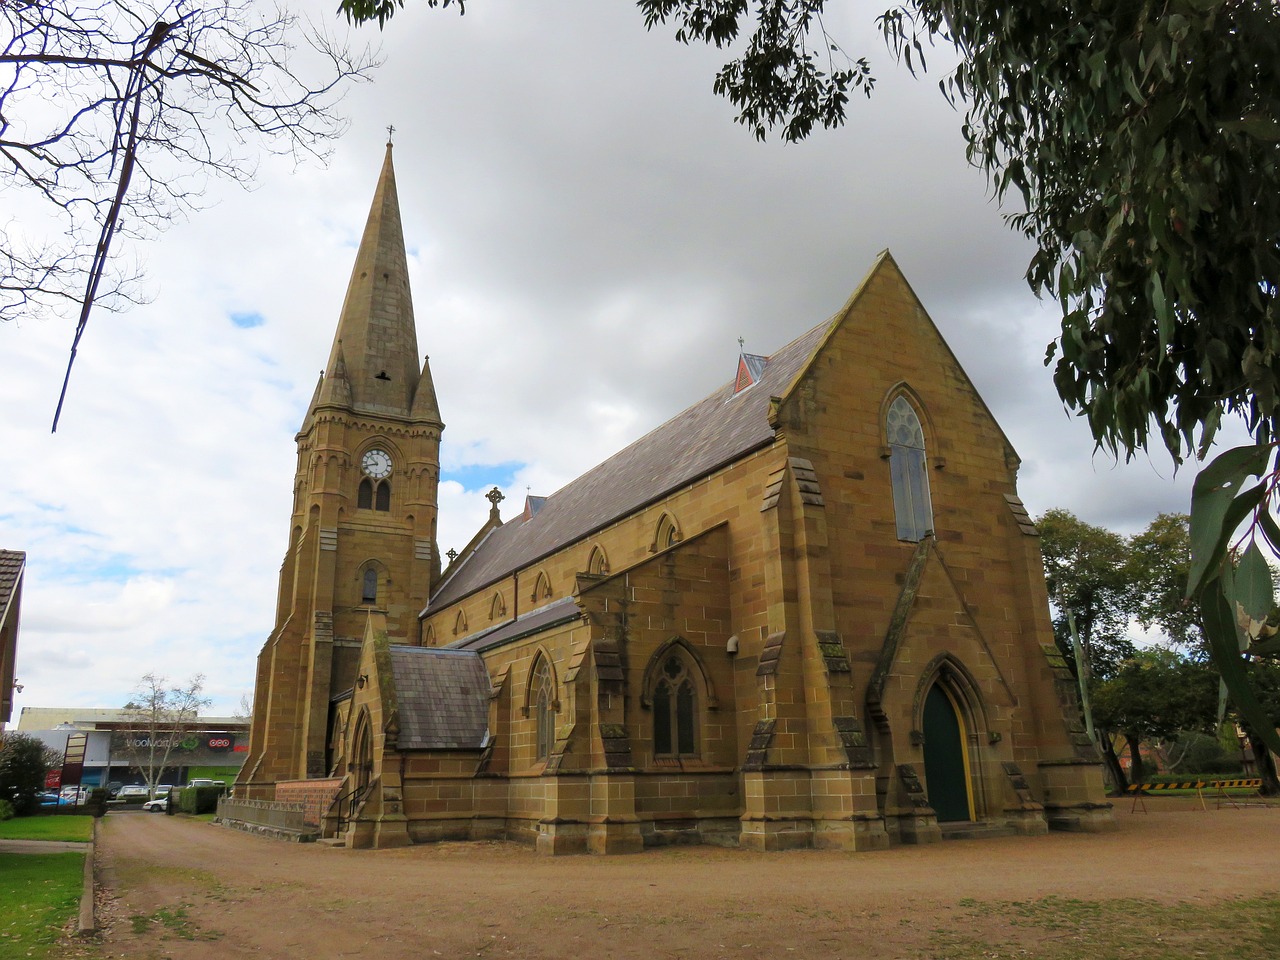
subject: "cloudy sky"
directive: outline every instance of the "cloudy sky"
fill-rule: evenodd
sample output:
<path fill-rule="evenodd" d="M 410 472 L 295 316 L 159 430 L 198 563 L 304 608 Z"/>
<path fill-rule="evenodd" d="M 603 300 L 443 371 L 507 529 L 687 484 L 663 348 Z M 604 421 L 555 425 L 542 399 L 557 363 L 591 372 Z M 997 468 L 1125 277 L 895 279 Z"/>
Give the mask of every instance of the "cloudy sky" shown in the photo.
<path fill-rule="evenodd" d="M 229 712 L 252 690 L 254 660 L 272 624 L 277 573 L 286 542 L 297 429 L 326 356 L 391 124 L 421 350 L 429 353 L 445 423 L 439 545 L 462 548 L 488 512 L 483 492 L 497 482 L 514 514 L 528 492 L 547 494 L 733 376 L 740 336 L 750 352 L 767 354 L 839 309 L 882 248 L 891 251 L 1021 455 L 1020 493 L 1034 514 L 1056 505 L 1123 532 L 1140 530 L 1157 512 L 1186 509 L 1190 483 L 1160 453 L 1121 468 L 1093 452 L 1086 428 L 1061 410 L 1042 359 L 1056 326 L 1052 309 L 1036 302 L 1022 279 L 1031 248 L 1005 227 L 980 174 L 965 164 L 959 119 L 928 78 L 916 81 L 890 61 L 864 6 L 840 3 L 829 26 L 851 51 L 870 54 L 880 82 L 873 98 L 852 103 L 848 127 L 795 146 L 756 142 L 710 88 L 721 53 L 677 44 L 667 28 L 648 33 L 628 0 L 472 0 L 464 17 L 409 3 L 380 40 L 376 28 L 359 31 L 356 42 L 381 42 L 386 61 L 373 83 L 352 89 L 342 108 L 352 119 L 327 168 L 264 159 L 253 192 L 213 182 L 203 210 L 144 248 L 155 300 L 126 314 L 97 314 L 83 342 L 58 434 L 48 433 L 71 333 L 69 325 L 37 317 L 0 326 L 0 547 L 28 551 L 18 666 L 21 706 L 118 706 L 148 670 L 179 680 L 202 672 L 215 714 Z M 322 0 L 314 15 L 331 19 L 332 0 Z"/>

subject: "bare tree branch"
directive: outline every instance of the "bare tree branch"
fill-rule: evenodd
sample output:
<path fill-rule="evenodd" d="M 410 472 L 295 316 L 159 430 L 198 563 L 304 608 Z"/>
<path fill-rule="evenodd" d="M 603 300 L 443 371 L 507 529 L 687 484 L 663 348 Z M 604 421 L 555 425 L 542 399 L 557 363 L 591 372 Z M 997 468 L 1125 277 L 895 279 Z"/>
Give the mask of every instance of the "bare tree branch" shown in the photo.
<path fill-rule="evenodd" d="M 177 216 L 197 208 L 209 175 L 249 183 L 255 172 L 254 159 L 263 149 L 299 160 L 327 157 L 328 144 L 346 125 L 336 110 L 348 81 L 367 79 L 377 62 L 367 49 L 354 52 L 287 9 L 244 0 L 0 0 L 0 13 L 10 39 L 0 42 L 0 190 L 21 190 L 41 200 L 50 220 L 49 234 L 70 240 L 31 239 L 10 228 L 0 234 L 0 320 L 36 315 L 78 315 L 72 358 L 95 303 L 112 309 L 138 302 L 135 271 L 108 272 L 115 237 L 150 238 Z"/>

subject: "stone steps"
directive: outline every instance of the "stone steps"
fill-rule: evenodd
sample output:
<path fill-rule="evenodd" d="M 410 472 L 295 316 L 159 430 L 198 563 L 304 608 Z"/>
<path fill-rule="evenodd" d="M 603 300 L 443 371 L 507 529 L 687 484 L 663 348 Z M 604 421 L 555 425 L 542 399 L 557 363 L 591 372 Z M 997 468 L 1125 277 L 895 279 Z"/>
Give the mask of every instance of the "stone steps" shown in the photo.
<path fill-rule="evenodd" d="M 1018 831 L 1004 823 L 994 822 L 940 822 L 939 827 L 944 840 L 967 840 L 986 839 L 1016 836 Z"/>

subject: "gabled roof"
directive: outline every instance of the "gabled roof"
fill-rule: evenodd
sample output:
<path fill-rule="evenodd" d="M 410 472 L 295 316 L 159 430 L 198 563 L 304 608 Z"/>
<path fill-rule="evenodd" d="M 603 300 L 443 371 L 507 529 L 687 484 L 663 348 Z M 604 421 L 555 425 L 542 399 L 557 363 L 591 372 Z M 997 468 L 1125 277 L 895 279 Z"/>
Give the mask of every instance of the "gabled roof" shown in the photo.
<path fill-rule="evenodd" d="M 572 597 L 565 597 L 487 630 L 472 634 L 448 645 L 447 649 L 470 650 L 478 653 L 564 623 L 570 622 L 582 616 L 582 612 Z"/>
<path fill-rule="evenodd" d="M 0 550 L 0 623 L 4 622 L 18 585 L 25 562 L 25 553 L 21 551 Z"/>
<path fill-rule="evenodd" d="M 400 729 L 398 743 L 400 749 L 481 749 L 488 744 L 488 706 L 491 690 L 489 675 L 479 655 L 473 652 L 391 644 L 389 648 L 392 674 L 399 711 Z"/>
<path fill-rule="evenodd" d="M 761 368 L 758 381 L 749 389 L 735 392 L 736 380 L 725 385 L 550 496 L 531 517 L 520 516 L 492 530 L 458 568 L 450 573 L 433 595 L 424 613 L 435 611 L 591 533 L 773 441 L 775 433 L 769 423 L 770 397 L 785 395 L 795 379 L 805 368 L 836 318 L 821 323 L 773 354 Z"/>
<path fill-rule="evenodd" d="M 0 730 L 10 720 L 13 705 L 21 587 L 25 562 L 25 553 L 20 551 L 0 550 Z"/>

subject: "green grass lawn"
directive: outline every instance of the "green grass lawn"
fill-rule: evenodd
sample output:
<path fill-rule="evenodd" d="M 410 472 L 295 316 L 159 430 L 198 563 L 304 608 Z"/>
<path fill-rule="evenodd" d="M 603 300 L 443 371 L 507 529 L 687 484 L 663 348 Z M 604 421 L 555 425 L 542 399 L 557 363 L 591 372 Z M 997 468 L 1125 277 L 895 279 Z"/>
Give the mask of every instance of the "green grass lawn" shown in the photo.
<path fill-rule="evenodd" d="M 958 922 L 934 931 L 930 960 L 985 960 L 996 957 L 1032 957 L 1038 960 L 1094 960 L 1111 957 L 1126 960 L 1268 960 L 1275 956 L 1275 944 L 1280 941 L 1280 898 L 1273 894 L 1214 902 L 1165 904 L 1142 900 L 1085 901 L 1056 897 L 1016 902 L 962 900 Z"/>
<path fill-rule="evenodd" d="M 92 817 L 83 815 L 34 815 L 36 816 L 19 817 L 0 822 L 0 839 L 13 839 L 59 841 L 88 841 L 92 839 Z"/>
<path fill-rule="evenodd" d="M 57 941 L 68 921 L 76 915 L 82 886 L 85 854 L 79 853 L 31 854 L 0 854 L 0 956 L 43 960 L 57 955 Z"/>

